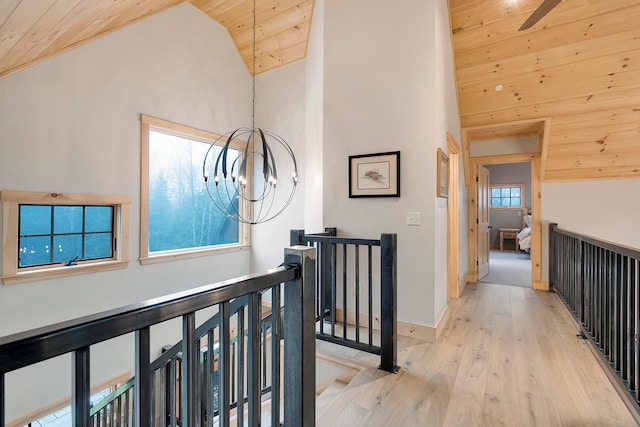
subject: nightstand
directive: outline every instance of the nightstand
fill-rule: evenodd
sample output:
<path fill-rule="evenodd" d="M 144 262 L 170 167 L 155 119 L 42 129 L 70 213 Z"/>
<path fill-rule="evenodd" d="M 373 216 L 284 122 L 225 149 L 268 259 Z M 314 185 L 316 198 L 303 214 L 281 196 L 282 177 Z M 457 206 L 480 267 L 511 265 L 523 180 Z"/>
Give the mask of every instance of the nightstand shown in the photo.
<path fill-rule="evenodd" d="M 518 251 L 518 241 L 517 236 L 520 230 L 519 229 L 505 228 L 499 228 L 500 244 L 500 251 L 504 251 L 504 240 L 513 239 L 515 243 L 515 251 Z"/>

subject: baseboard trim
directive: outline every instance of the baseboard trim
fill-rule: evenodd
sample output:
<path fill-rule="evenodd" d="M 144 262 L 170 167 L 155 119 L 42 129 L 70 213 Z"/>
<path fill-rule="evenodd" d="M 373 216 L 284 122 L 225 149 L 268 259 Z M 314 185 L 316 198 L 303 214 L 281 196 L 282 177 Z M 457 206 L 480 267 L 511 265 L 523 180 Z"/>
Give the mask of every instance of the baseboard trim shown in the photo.
<path fill-rule="evenodd" d="M 448 306 L 435 327 L 424 325 L 401 320 L 397 320 L 397 333 L 403 336 L 415 338 L 423 341 L 435 343 L 446 325 L 449 317 L 449 308 Z M 347 324 L 351 326 L 355 326 L 355 312 L 352 310 L 347 310 Z M 372 323 L 374 330 L 380 330 L 380 320 L 379 316 L 374 316 Z M 368 325 L 368 318 L 366 314 L 360 314 L 359 325 Z M 341 322 L 344 318 L 342 309 L 338 308 L 336 311 L 336 321 Z"/>

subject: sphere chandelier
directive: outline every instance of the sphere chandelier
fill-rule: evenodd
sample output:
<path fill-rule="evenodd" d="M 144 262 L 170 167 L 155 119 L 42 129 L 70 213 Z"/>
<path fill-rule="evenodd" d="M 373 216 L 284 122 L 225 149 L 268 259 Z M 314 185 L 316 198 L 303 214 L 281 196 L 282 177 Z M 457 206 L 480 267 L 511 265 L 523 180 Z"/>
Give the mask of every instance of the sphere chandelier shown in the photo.
<path fill-rule="evenodd" d="M 269 221 L 284 211 L 293 199 L 298 181 L 297 163 L 292 149 L 283 138 L 274 133 L 255 126 L 255 84 L 256 50 L 256 0 L 253 5 L 252 112 L 252 126 L 239 128 L 219 137 L 209 148 L 204 157 L 202 173 L 208 194 L 215 207 L 227 217 L 242 223 L 253 225 Z M 291 180 L 285 180 L 279 188 L 278 169 L 275 160 L 276 156 L 281 161 L 289 159 L 291 163 Z M 277 195 L 277 189 L 284 189 L 286 193 Z"/>

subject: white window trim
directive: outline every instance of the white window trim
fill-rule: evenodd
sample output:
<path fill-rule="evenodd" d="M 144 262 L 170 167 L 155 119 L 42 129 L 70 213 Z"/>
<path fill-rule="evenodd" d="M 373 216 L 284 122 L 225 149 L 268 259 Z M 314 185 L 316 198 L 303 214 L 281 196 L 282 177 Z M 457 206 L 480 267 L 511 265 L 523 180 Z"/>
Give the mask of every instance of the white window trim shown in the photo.
<path fill-rule="evenodd" d="M 109 196 L 82 194 L 50 193 L 2 190 L 0 194 L 0 200 L 2 204 L 2 240 L 3 244 L 2 263 L 2 280 L 4 284 L 12 284 L 30 281 L 54 278 L 80 274 L 124 268 L 128 267 L 129 257 L 129 212 L 130 198 L 125 196 Z M 32 203 L 50 205 L 90 205 L 113 206 L 115 218 L 114 236 L 116 240 L 113 257 L 108 259 L 91 260 L 83 261 L 71 266 L 50 265 L 22 268 L 18 268 L 18 243 L 19 204 Z"/>
<path fill-rule="evenodd" d="M 489 189 L 490 193 L 489 202 L 489 206 L 491 210 L 521 210 L 526 207 L 526 185 L 523 183 L 515 183 L 513 184 L 490 184 Z M 516 187 L 520 187 L 521 191 L 521 206 L 500 207 L 496 207 L 492 206 L 491 201 L 491 191 L 495 188 L 507 188 L 511 188 Z"/>
<path fill-rule="evenodd" d="M 212 144 L 219 139 L 220 135 L 141 114 L 140 118 L 141 124 L 141 169 L 140 214 L 140 263 L 144 265 L 205 256 L 247 250 L 250 246 L 250 227 L 243 223 L 239 223 L 239 243 L 233 244 L 165 251 L 150 253 L 148 247 L 148 221 L 149 213 L 148 209 L 149 189 L 149 131 L 153 130 L 189 139 Z M 240 145 L 232 141 L 230 146 L 237 149 L 242 149 Z"/>

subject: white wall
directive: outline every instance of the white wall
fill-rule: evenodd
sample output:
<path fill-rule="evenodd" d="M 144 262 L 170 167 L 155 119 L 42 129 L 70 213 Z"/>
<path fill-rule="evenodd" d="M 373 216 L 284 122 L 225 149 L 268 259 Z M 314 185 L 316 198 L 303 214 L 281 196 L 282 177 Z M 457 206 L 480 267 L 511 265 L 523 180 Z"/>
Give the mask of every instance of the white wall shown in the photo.
<path fill-rule="evenodd" d="M 323 124 L 324 118 L 323 114 L 324 94 L 324 18 L 325 0 L 315 0 L 312 22 L 307 50 L 306 64 L 305 95 L 306 103 L 305 110 L 306 114 L 305 121 L 305 207 L 304 212 L 305 216 L 304 229 L 311 233 L 323 231 L 323 146 L 324 142 Z"/>
<path fill-rule="evenodd" d="M 543 279 L 548 280 L 548 223 L 557 223 L 559 228 L 618 244 L 640 249 L 640 233 L 637 226 L 638 211 L 640 213 L 640 180 L 612 180 L 542 184 L 543 260 Z"/>
<path fill-rule="evenodd" d="M 272 220 L 252 227 L 252 272 L 260 272 L 276 266 L 283 262 L 284 248 L 290 245 L 290 229 L 304 229 L 304 195 L 308 174 L 306 170 L 304 137 L 305 111 L 305 62 L 301 61 L 290 65 L 258 75 L 256 79 L 256 126 L 275 133 L 286 141 L 294 152 L 300 176 L 293 200 L 284 212 Z M 282 151 L 276 151 L 276 163 L 278 167 L 277 204 L 278 211 L 290 193 L 293 165 Z M 271 144 L 274 149 L 278 149 L 277 144 Z"/>
<path fill-rule="evenodd" d="M 139 251 L 140 113 L 222 134 L 245 124 L 251 120 L 251 82 L 249 74 L 226 30 L 189 4 L 183 4 L 131 26 L 0 80 L 0 189 L 123 195 L 131 197 L 130 264 L 126 269 L 0 287 L 0 336 L 148 299 L 180 290 L 249 273 L 249 251 L 142 266 L 137 261 Z M 69 358 L 49 364 L 54 368 L 43 377 L 37 372 L 42 366 L 7 375 L 6 398 L 8 420 L 68 394 Z M 128 336 L 106 350 L 102 347 L 91 351 L 95 366 L 103 368 L 91 379 L 97 381 L 133 367 L 132 339 Z M 175 338 L 159 335 L 152 329 L 154 347 L 175 342 Z M 174 326 L 161 332 L 180 330 Z"/>
<path fill-rule="evenodd" d="M 446 261 L 446 218 L 446 200 L 435 197 L 437 146 L 446 149 L 446 130 L 450 131 L 459 138 L 459 132 L 451 56 L 446 1 L 404 0 L 401 7 L 389 0 L 325 0 L 324 115 L 324 226 L 337 226 L 343 235 L 372 238 L 382 233 L 398 233 L 398 319 L 434 327 L 446 305 Z M 401 150 L 401 198 L 348 199 L 348 156 L 353 155 Z M 406 212 L 422 212 L 422 226 L 406 226 Z"/>

